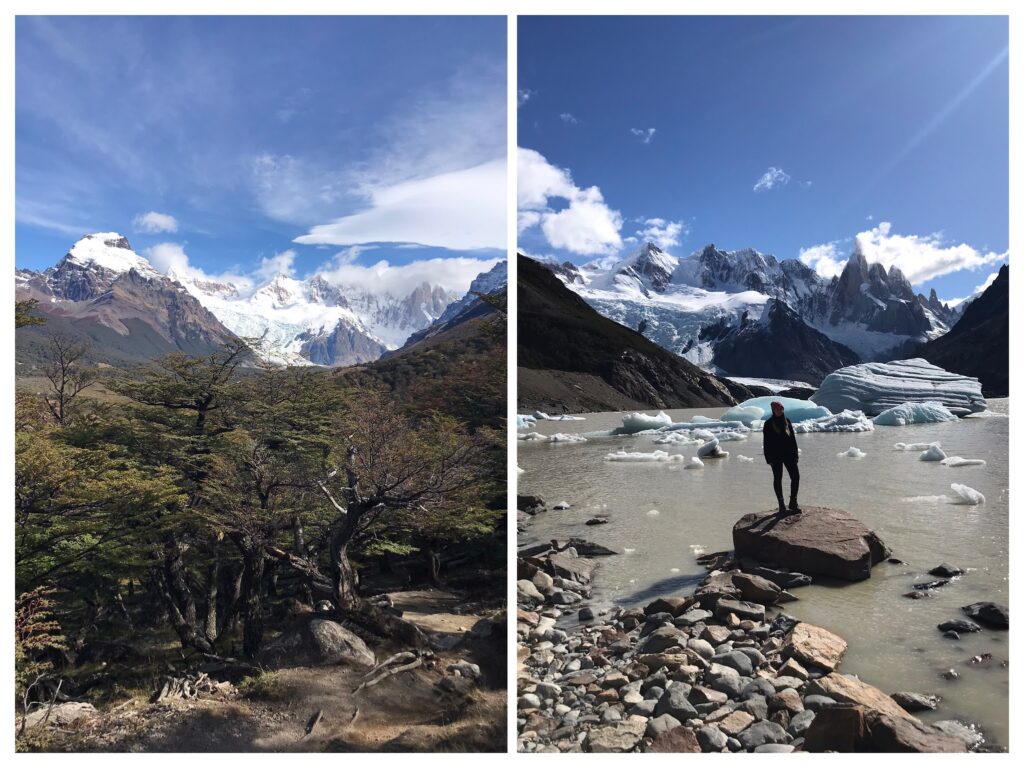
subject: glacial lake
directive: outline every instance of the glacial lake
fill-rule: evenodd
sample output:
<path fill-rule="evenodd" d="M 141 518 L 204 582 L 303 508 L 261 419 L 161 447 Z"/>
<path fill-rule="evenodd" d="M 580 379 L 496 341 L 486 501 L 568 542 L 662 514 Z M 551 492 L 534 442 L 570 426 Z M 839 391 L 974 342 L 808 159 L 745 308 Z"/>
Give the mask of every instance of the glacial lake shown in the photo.
<path fill-rule="evenodd" d="M 831 506 L 847 510 L 876 531 L 904 565 L 880 563 L 867 581 L 849 584 L 816 584 L 793 591 L 800 600 L 781 606 L 785 612 L 840 634 L 850 645 L 839 671 L 853 674 L 889 693 L 905 690 L 942 696 L 938 710 L 917 715 L 924 721 L 955 719 L 981 726 L 988 742 L 1008 747 L 1009 674 L 1000 663 L 1009 659 L 1009 632 L 987 629 L 956 641 L 943 638 L 936 625 L 948 619 L 965 618 L 959 607 L 981 600 L 1008 604 L 1009 399 L 989 400 L 992 417 L 904 427 L 876 427 L 873 432 L 799 434 L 802 506 Z M 605 455 L 619 450 L 696 455 L 696 446 L 657 445 L 650 436 L 590 438 L 585 444 L 518 440 L 518 493 L 539 494 L 549 510 L 532 518 L 518 540 L 521 546 L 574 535 L 625 551 L 622 555 L 598 558 L 590 604 L 596 611 L 614 606 L 643 606 L 658 595 L 688 594 L 706 572 L 696 563 L 695 554 L 732 549 L 731 526 L 745 513 L 775 508 L 771 471 L 763 461 L 760 432 L 752 432 L 747 440 L 722 442 L 730 458 L 704 461 L 704 469 L 683 469 L 682 463 L 605 461 Z M 621 426 L 623 413 L 582 414 L 586 421 L 541 421 L 527 432 L 579 434 Z M 985 466 L 952 467 L 918 460 L 919 452 L 895 451 L 894 444 L 940 442 L 947 455 L 987 461 Z M 945 561 L 967 572 L 920 601 L 903 597 L 915 584 L 933 579 L 927 571 Z M 983 493 L 987 502 L 977 506 L 956 505 L 940 500 L 955 481 Z M 674 422 L 689 421 L 696 415 L 718 418 L 725 408 L 668 410 Z M 853 446 L 867 454 L 860 459 L 837 455 Z M 969 658 L 991 653 L 989 664 L 970 664 Z M 607 525 L 585 526 L 586 520 L 607 515 Z M 573 506 L 561 512 L 550 509 L 563 499 Z M 960 678 L 949 682 L 940 675 L 953 668 Z"/>

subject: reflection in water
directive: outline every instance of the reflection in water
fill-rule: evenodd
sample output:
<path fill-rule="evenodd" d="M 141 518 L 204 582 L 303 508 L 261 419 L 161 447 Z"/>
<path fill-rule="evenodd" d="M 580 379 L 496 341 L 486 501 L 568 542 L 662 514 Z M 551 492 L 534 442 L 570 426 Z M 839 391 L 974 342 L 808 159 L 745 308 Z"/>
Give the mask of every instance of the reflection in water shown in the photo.
<path fill-rule="evenodd" d="M 938 694 L 944 698 L 937 712 L 920 716 L 928 720 L 957 718 L 982 725 L 991 741 L 1008 746 L 1008 671 L 998 663 L 1008 658 L 1008 633 L 989 630 L 953 641 L 942 638 L 936 624 L 962 615 L 959 607 L 982 599 L 1008 604 L 1008 418 L 981 418 L 941 424 L 878 428 L 870 433 L 800 435 L 801 506 L 832 506 L 847 510 L 877 532 L 903 563 L 877 565 L 871 579 L 853 584 L 820 582 L 794 591 L 800 601 L 785 605 L 786 612 L 839 633 L 851 644 L 840 671 L 857 674 L 888 692 L 909 691 Z M 616 605 L 642 605 L 659 595 L 689 593 L 704 571 L 695 563 L 695 553 L 731 549 L 731 527 L 744 513 L 775 508 L 771 471 L 762 458 L 760 433 L 745 440 L 722 443 L 730 458 L 704 460 L 704 469 L 686 470 L 681 462 L 609 462 L 603 456 L 617 450 L 695 454 L 696 446 L 655 445 L 651 437 L 601 438 L 580 444 L 519 442 L 519 492 L 539 494 L 551 503 L 565 499 L 573 505 L 569 510 L 545 512 L 531 519 L 520 545 L 573 535 L 625 550 L 624 555 L 600 558 L 591 605 L 598 609 Z M 947 454 L 987 461 L 985 466 L 952 467 L 918 460 L 918 452 L 895 451 L 894 443 L 927 443 L 939 441 Z M 944 561 L 965 568 L 967 574 L 936 590 L 930 599 L 912 600 L 902 596 L 916 583 L 929 580 L 927 571 Z M 544 434 L 595 431 L 621 425 L 621 414 L 599 413 L 578 422 L 539 422 L 535 430 Z M 952 505 L 942 499 L 955 481 L 984 493 L 987 503 L 977 506 Z M 720 416 L 722 409 L 671 410 L 673 421 L 690 420 L 693 415 Z M 968 664 L 972 656 L 992 653 L 995 664 Z M 990 401 L 991 410 L 1007 414 L 1009 400 Z M 596 515 L 607 516 L 608 524 L 590 527 L 583 524 Z M 867 454 L 861 459 L 839 454 L 853 446 Z M 961 676 L 949 682 L 939 675 L 954 667 Z"/>

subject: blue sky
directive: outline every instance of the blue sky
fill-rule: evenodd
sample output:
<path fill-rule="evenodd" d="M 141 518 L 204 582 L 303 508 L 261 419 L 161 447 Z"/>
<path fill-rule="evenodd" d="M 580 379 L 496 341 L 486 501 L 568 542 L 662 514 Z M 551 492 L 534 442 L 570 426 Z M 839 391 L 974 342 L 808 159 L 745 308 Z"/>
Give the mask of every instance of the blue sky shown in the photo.
<path fill-rule="evenodd" d="M 476 275 L 481 261 L 503 256 L 505 238 L 506 74 L 505 17 L 178 17 L 132 18 L 18 17 L 16 28 L 16 260 L 19 267 L 42 268 L 53 265 L 79 236 L 92 231 L 119 231 L 158 266 L 247 275 L 281 268 L 301 276 L 322 265 L 359 267 L 385 260 L 393 266 L 452 257 L 458 274 Z"/>
<path fill-rule="evenodd" d="M 732 17 L 520 17 L 518 34 L 520 245 L 526 252 L 578 262 L 630 252 L 642 239 L 652 239 L 681 256 L 712 242 L 727 249 L 752 247 L 784 259 L 800 257 L 824 274 L 833 274 L 857 246 L 871 259 L 899 265 L 919 290 L 935 287 L 943 299 L 967 297 L 1008 258 L 1008 29 L 1005 17 Z"/>

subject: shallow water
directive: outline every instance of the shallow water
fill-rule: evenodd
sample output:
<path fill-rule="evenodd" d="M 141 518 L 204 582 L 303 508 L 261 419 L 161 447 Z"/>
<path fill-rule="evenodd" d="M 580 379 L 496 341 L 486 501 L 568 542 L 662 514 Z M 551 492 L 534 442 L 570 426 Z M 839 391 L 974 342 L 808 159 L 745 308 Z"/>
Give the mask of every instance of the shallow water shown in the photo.
<path fill-rule="evenodd" d="M 837 632 L 851 644 L 839 671 L 853 673 L 888 692 L 909 691 L 938 694 L 944 698 L 936 712 L 919 715 L 923 720 L 959 719 L 982 726 L 988 741 L 1008 747 L 1008 671 L 998 663 L 1009 658 L 1008 632 L 988 630 L 953 641 L 944 639 L 935 626 L 945 620 L 963 617 L 959 606 L 984 599 L 1008 605 L 1008 418 L 992 417 L 937 424 L 878 428 L 868 433 L 800 435 L 801 504 L 845 508 L 876 531 L 905 565 L 880 564 L 868 580 L 854 584 L 814 585 L 793 591 L 800 599 L 783 607 L 786 612 Z M 550 508 L 564 499 L 572 508 L 535 515 L 518 541 L 522 545 L 573 535 L 625 550 L 626 554 L 599 559 L 591 606 L 644 605 L 655 596 L 689 592 L 704 574 L 694 554 L 732 549 L 731 527 L 744 513 L 774 508 L 770 469 L 763 461 L 759 432 L 745 440 L 721 443 L 732 454 L 727 459 L 705 460 L 705 469 L 685 470 L 680 463 L 605 462 L 604 455 L 618 450 L 696 454 L 696 446 L 655 445 L 650 437 L 594 438 L 583 444 L 518 443 L 519 492 L 542 495 Z M 987 461 L 986 465 L 954 468 L 918 460 L 918 452 L 895 451 L 894 444 L 940 441 L 947 455 Z M 926 572 L 944 561 L 965 569 L 968 573 L 936 591 L 932 599 L 912 600 L 902 596 L 913 584 L 932 579 Z M 621 426 L 621 413 L 598 413 L 576 422 L 539 422 L 535 430 L 544 434 L 587 432 Z M 950 492 L 953 481 L 983 492 L 986 504 L 962 507 L 933 499 Z M 669 410 L 674 421 L 689 421 L 695 414 L 718 417 L 724 409 Z M 994 655 L 992 666 L 968 665 L 968 658 L 985 652 Z M 991 411 L 1008 415 L 1009 399 L 989 401 Z M 865 452 L 864 459 L 836 455 L 853 446 Z M 585 527 L 586 519 L 606 514 L 609 524 Z M 948 682 L 939 673 L 954 668 L 962 675 Z"/>

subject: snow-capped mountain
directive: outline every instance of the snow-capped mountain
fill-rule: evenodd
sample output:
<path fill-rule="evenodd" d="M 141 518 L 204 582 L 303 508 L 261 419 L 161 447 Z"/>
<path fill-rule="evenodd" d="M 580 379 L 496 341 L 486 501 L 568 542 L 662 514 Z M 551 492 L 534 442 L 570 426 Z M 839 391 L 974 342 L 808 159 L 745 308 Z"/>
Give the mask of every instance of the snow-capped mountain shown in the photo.
<path fill-rule="evenodd" d="M 236 335 L 249 340 L 259 357 L 273 364 L 351 365 L 378 359 L 385 351 L 399 347 L 410 335 L 432 324 L 459 295 L 423 281 L 406 295 L 369 291 L 361 287 L 341 285 L 318 273 L 303 280 L 279 273 L 260 285 L 238 285 L 171 271 L 165 276 L 132 249 L 125 237 L 116 233 L 101 233 L 82 237 L 56 266 L 39 273 L 21 269 L 15 274 L 19 293 L 40 298 L 44 311 L 54 311 L 59 303 L 64 313 L 103 314 L 93 302 L 130 276 L 179 295 L 178 301 L 187 301 L 205 313 L 221 329 L 212 335 Z"/>
<path fill-rule="evenodd" d="M 862 254 L 854 253 L 840 276 L 827 280 L 797 259 L 780 260 L 752 249 L 724 251 L 711 244 L 683 259 L 672 255 L 648 242 L 627 258 L 612 263 L 602 260 L 577 267 L 567 262 L 553 269 L 562 281 L 605 316 L 635 329 L 641 329 L 648 338 L 697 364 L 715 368 L 715 337 L 722 337 L 726 327 L 740 328 L 743 318 L 760 318 L 769 299 L 784 303 L 801 321 L 833 341 L 853 350 L 861 359 L 873 359 L 902 344 L 935 338 L 946 332 L 958 314 L 937 299 L 933 291 L 929 298 L 914 294 L 908 281 L 896 267 L 888 270 L 881 264 L 869 264 Z M 715 334 L 701 334 L 709 325 L 719 328 Z"/>
<path fill-rule="evenodd" d="M 487 272 L 479 274 L 472 282 L 466 294 L 457 301 L 450 304 L 438 318 L 436 322 L 442 324 L 447 322 L 454 318 L 471 305 L 478 300 L 479 295 L 488 295 L 499 291 L 507 286 L 507 261 L 501 261 L 496 264 Z"/>

